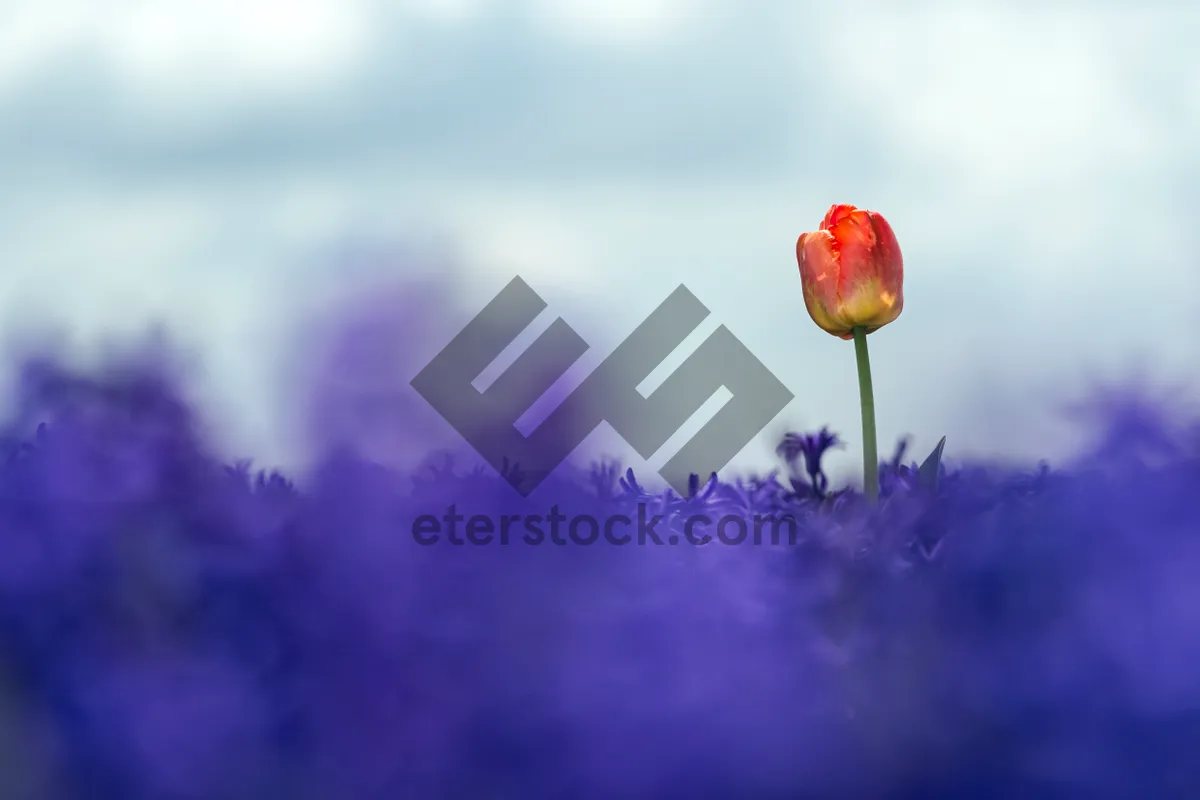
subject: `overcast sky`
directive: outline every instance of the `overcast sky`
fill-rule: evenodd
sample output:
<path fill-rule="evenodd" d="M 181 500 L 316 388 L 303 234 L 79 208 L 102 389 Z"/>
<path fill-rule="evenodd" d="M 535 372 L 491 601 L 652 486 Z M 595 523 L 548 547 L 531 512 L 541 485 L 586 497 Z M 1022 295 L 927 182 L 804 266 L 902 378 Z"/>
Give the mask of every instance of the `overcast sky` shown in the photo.
<path fill-rule="evenodd" d="M 293 342 L 316 306 L 390 268 L 396 277 L 453 264 L 463 286 L 460 324 L 518 273 L 602 355 L 682 282 L 798 395 L 778 423 L 807 428 L 829 423 L 851 442 L 835 465 L 857 468 L 859 417 L 852 345 L 819 331 L 804 311 L 794 250 L 797 234 L 815 228 L 831 202 L 848 202 L 886 214 L 906 258 L 906 308 L 899 321 L 871 337 L 882 451 L 904 432 L 925 452 L 945 433 L 950 455 L 1058 456 L 1075 442 L 1055 410 L 1100 377 L 1197 386 L 1200 346 L 1200 10 L 1181 2 L 843 3 L 689 0 L 526 0 L 522 1 L 222 0 L 146 3 L 114 0 L 0 0 L 0 327 L 10 346 L 31 329 L 59 328 L 81 348 L 162 320 L 202 357 L 204 399 L 226 419 L 230 452 L 276 460 L 292 459 L 278 364 L 304 357 Z M 766 464 L 767 445 L 750 445 L 737 464 Z M 364 256 L 417 252 L 364 269 Z"/>

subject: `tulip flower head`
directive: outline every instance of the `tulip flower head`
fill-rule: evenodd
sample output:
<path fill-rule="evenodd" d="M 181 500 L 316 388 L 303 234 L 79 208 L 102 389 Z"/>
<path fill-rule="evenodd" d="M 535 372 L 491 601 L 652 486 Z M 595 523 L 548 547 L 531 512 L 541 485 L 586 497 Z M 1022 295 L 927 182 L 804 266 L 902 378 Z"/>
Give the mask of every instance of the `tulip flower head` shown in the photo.
<path fill-rule="evenodd" d="M 882 215 L 847 204 L 834 204 L 827 212 L 818 231 L 801 234 L 797 242 L 797 256 L 806 308 L 816 325 L 831 334 L 850 341 L 854 327 L 863 327 L 869 333 L 895 320 L 903 310 L 903 260 L 895 234 Z"/>

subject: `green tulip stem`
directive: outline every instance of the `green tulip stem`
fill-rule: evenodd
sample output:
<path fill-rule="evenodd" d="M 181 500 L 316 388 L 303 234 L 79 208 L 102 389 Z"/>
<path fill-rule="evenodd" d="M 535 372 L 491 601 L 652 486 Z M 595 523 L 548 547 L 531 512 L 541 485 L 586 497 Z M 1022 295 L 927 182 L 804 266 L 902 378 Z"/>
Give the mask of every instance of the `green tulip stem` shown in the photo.
<path fill-rule="evenodd" d="M 877 501 L 879 493 L 878 458 L 874 397 L 869 356 L 866 335 L 866 328 L 860 326 L 853 329 L 859 382 L 862 423 L 864 467 L 864 493 L 868 501 L 873 503 Z"/>

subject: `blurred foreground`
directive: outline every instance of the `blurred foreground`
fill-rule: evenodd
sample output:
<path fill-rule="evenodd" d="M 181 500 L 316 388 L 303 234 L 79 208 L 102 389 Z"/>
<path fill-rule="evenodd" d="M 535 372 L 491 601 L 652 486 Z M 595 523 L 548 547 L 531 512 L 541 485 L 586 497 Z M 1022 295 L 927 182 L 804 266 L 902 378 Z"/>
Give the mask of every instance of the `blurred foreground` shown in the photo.
<path fill-rule="evenodd" d="M 1096 450 L 1067 469 L 1029 473 L 954 463 L 935 498 L 909 488 L 901 471 L 890 472 L 890 498 L 872 513 L 850 491 L 822 501 L 785 477 L 699 488 L 695 498 L 644 496 L 613 468 L 557 477 L 525 501 L 495 475 L 424 468 L 408 475 L 366 456 L 332 420 L 371 420 L 350 408 L 354 370 L 376 370 L 370 359 L 344 359 L 337 392 L 330 374 L 313 385 L 315 469 L 293 480 L 221 463 L 207 444 L 193 409 L 160 361 L 131 358 L 121 366 L 82 373 L 40 358 L 21 369 L 0 471 L 0 796 L 7 798 L 689 798 L 1108 796 L 1195 797 L 1200 789 L 1200 512 L 1200 429 L 1174 428 L 1151 406 L 1108 397 L 1095 423 Z M 690 546 L 419 546 L 410 535 L 414 518 L 456 504 L 462 513 L 585 513 L 603 517 L 633 501 L 673 508 L 720 507 L 723 513 L 790 512 L 800 525 L 796 545 Z M 359 326 L 359 342 L 396 333 Z"/>

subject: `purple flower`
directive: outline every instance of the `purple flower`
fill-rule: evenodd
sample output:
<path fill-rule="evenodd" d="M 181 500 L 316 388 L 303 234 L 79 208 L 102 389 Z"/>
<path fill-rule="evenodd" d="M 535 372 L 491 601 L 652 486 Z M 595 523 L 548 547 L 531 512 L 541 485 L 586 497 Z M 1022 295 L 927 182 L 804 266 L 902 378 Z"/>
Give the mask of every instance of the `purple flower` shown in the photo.
<path fill-rule="evenodd" d="M 827 451 L 842 444 L 838 437 L 826 427 L 822 427 L 816 434 L 802 434 L 790 432 L 785 435 L 776 452 L 782 456 L 790 467 L 802 456 L 811 489 L 817 497 L 824 497 L 828 488 L 828 479 L 823 470 L 821 461 Z"/>

